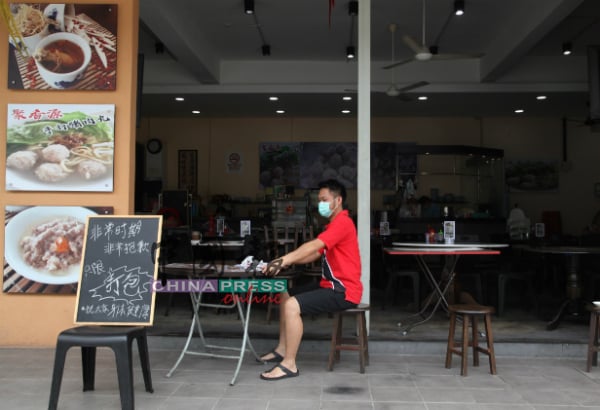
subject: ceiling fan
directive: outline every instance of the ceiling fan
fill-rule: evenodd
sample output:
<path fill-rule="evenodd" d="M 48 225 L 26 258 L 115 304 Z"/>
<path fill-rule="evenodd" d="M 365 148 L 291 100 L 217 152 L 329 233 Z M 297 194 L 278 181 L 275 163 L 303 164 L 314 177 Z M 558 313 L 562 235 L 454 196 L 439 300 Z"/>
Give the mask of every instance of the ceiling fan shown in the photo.
<path fill-rule="evenodd" d="M 372 91 L 378 93 L 384 93 L 389 96 L 398 98 L 404 101 L 409 101 L 412 99 L 405 93 L 411 90 L 425 86 L 429 84 L 427 81 L 421 81 L 410 84 L 403 87 L 398 88 L 396 85 L 394 75 L 394 71 L 392 71 L 391 78 L 391 82 L 389 87 L 384 91 Z M 394 56 L 395 45 L 394 44 L 395 33 L 397 29 L 397 25 L 395 23 L 391 23 L 388 27 L 391 34 L 391 64 L 394 64 L 395 61 Z M 355 90 L 345 90 L 348 91 L 357 91 Z"/>
<path fill-rule="evenodd" d="M 417 82 L 400 88 L 397 87 L 395 82 L 394 71 L 391 71 L 391 84 L 385 92 L 388 96 L 393 97 L 398 97 L 402 99 L 409 100 L 410 98 L 403 94 L 408 91 L 425 86 L 429 84 L 428 82 L 424 81 Z M 391 34 L 391 64 L 395 64 L 395 34 L 398 26 L 394 23 L 390 23 L 388 27 Z"/>
<path fill-rule="evenodd" d="M 408 59 L 397 62 L 394 62 L 381 68 L 385 69 L 389 69 L 415 61 L 446 60 L 476 58 L 483 56 L 482 53 L 443 54 L 437 54 L 437 46 L 428 47 L 426 41 L 426 0 L 422 0 L 422 40 L 420 44 L 408 35 L 404 35 L 402 38 L 405 44 L 415 53 L 413 57 Z"/>

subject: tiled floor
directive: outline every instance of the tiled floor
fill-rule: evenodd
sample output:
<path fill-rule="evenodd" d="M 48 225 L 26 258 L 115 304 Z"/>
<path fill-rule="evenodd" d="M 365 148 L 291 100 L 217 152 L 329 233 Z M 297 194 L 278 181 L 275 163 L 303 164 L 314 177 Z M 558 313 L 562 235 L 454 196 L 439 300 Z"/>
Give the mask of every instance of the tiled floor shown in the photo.
<path fill-rule="evenodd" d="M 546 331 L 544 322 L 531 312 L 512 309 L 501 318 L 493 317 L 498 375 L 491 375 L 484 356 L 478 368 L 469 367 L 468 377 L 460 377 L 459 358 L 455 357 L 451 369 L 444 369 L 445 342 L 448 326 L 447 317 L 441 312 L 428 323 L 403 336 L 396 323 L 409 319 L 410 312 L 396 308 L 382 310 L 376 306 L 371 314 L 370 363 L 365 374 L 358 373 L 358 361 L 356 352 L 342 352 L 342 360 L 331 373 L 325 369 L 332 321 L 325 315 L 305 319 L 305 333 L 298 360 L 299 378 L 270 382 L 260 380 L 259 373 L 268 367 L 258 363 L 247 353 L 235 386 L 229 385 L 235 366 L 232 360 L 186 356 L 171 378 L 164 377 L 179 355 L 190 320 L 189 308 L 185 302 L 174 305 L 168 317 L 164 315 L 164 304 L 157 309 L 154 327 L 150 329 L 149 344 L 154 393 L 145 393 L 139 362 L 134 362 L 136 409 L 269 409 L 344 409 L 553 409 L 600 408 L 600 368 L 594 368 L 591 373 L 584 372 L 587 326 L 584 320 L 566 320 L 554 331 Z M 0 409 L 41 409 L 48 407 L 54 349 L 2 348 L 0 352 Z M 98 351 L 95 391 L 82 392 L 80 355 L 77 348 L 68 352 L 58 409 L 120 409 L 114 355 L 104 348 Z M 229 344 L 239 342 L 239 322 L 234 314 L 217 314 L 213 309 L 204 313 L 206 334 Z M 266 323 L 264 308 L 258 307 L 253 311 L 250 332 L 258 353 L 273 348 L 278 322 Z"/>
<path fill-rule="evenodd" d="M 247 357 L 235 386 L 228 385 L 235 362 L 218 359 L 188 357 L 170 379 L 164 376 L 178 355 L 176 350 L 156 347 L 165 342 L 151 336 L 150 345 L 154 394 L 145 392 L 140 371 L 136 361 L 135 380 L 136 409 L 286 409 L 382 409 L 551 409 L 600 408 L 600 369 L 596 368 L 590 373 L 583 372 L 584 359 L 513 358 L 497 357 L 498 375 L 490 375 L 485 361 L 479 368 L 469 367 L 469 376 L 459 376 L 459 360 L 455 359 L 452 369 L 444 369 L 442 355 L 412 355 L 372 354 L 366 374 L 359 374 L 356 353 L 342 353 L 342 359 L 332 372 L 325 371 L 326 349 L 318 353 L 302 352 L 299 363 L 300 377 L 274 382 L 261 381 L 257 375 L 266 367 Z M 53 354 L 53 349 L 0 349 L 0 409 L 47 409 Z M 111 351 L 99 349 L 95 391 L 82 392 L 80 358 L 78 350 L 73 348 L 68 354 L 58 409 L 119 409 L 120 405 L 114 360 Z"/>

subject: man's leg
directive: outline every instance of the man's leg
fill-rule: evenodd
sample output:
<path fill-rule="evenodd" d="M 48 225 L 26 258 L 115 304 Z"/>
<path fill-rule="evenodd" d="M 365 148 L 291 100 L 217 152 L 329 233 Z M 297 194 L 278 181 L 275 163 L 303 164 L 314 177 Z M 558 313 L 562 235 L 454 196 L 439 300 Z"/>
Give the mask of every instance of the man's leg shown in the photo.
<path fill-rule="evenodd" d="M 286 351 L 285 344 L 286 344 L 285 325 L 285 317 L 284 306 L 286 302 L 290 297 L 287 292 L 281 293 L 279 312 L 279 339 L 278 344 L 274 350 L 276 352 L 282 356 L 284 356 Z M 274 355 L 270 352 L 261 357 L 262 360 L 269 360 L 274 358 Z"/>
<path fill-rule="evenodd" d="M 282 311 L 282 318 L 284 321 L 284 328 L 283 339 L 285 342 L 284 349 L 284 358 L 281 365 L 293 372 L 297 372 L 296 357 L 302 337 L 303 331 L 303 324 L 300 312 L 300 306 L 294 296 L 285 300 L 280 308 Z M 272 371 L 263 373 L 263 377 L 281 377 L 284 373 L 280 368 L 274 367 Z"/>

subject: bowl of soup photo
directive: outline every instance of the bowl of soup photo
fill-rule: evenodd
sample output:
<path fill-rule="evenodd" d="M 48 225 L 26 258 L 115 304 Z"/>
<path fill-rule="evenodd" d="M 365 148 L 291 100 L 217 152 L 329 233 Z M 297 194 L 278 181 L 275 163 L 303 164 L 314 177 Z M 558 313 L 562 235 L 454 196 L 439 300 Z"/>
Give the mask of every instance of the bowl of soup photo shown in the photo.
<path fill-rule="evenodd" d="M 71 33 L 61 32 L 45 36 L 38 44 L 34 53 L 34 57 L 39 74 L 50 87 L 58 89 L 62 89 L 69 88 L 82 77 L 91 59 L 91 49 L 89 44 L 82 37 Z"/>

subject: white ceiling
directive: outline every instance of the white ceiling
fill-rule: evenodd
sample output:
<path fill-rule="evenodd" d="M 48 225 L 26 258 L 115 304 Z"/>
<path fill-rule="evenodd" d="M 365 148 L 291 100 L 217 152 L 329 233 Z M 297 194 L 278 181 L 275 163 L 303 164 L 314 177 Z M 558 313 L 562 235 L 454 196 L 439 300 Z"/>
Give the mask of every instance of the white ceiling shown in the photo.
<path fill-rule="evenodd" d="M 347 107 L 355 113 L 356 102 L 343 103 L 341 97 L 352 93 L 344 90 L 356 89 L 357 63 L 345 59 L 345 48 L 351 44 L 357 46 L 358 19 L 348 15 L 348 1 L 336 0 L 329 25 L 328 0 L 255 0 L 255 16 L 243 13 L 244 0 L 140 0 L 140 51 L 144 56 L 142 112 L 145 116 L 190 117 L 194 108 L 201 111 L 200 117 L 243 116 L 275 116 L 275 108 L 284 108 L 287 116 L 342 116 L 340 109 Z M 413 62 L 388 70 L 381 69 L 392 61 L 392 37 L 388 27 L 391 22 L 397 25 L 394 52 L 396 62 L 412 57 L 413 53 L 401 39 L 405 33 L 420 42 L 422 30 L 422 0 L 371 0 L 372 116 L 514 115 L 515 108 L 525 109 L 524 115 L 565 116 L 583 118 L 587 117 L 588 85 L 587 46 L 600 44 L 600 0 L 465 0 L 466 14 L 460 17 L 452 16 L 454 0 L 426 0 L 426 44 L 438 44 L 440 53 L 483 53 L 483 57 L 457 60 Z M 423 80 L 430 84 L 409 92 L 410 100 L 387 96 L 384 92 L 393 81 L 399 88 Z M 568 41 L 573 42 L 573 55 L 561 56 L 561 45 Z M 261 55 L 263 40 L 271 47 L 271 56 Z M 269 95 L 278 95 L 281 99 L 275 103 L 268 100 Z M 428 95 L 428 101 L 416 101 L 416 95 Z M 157 52 L 156 43 L 164 44 L 164 53 Z M 538 94 L 548 95 L 545 101 L 535 100 Z M 185 96 L 185 102 L 175 102 L 174 96 Z"/>

